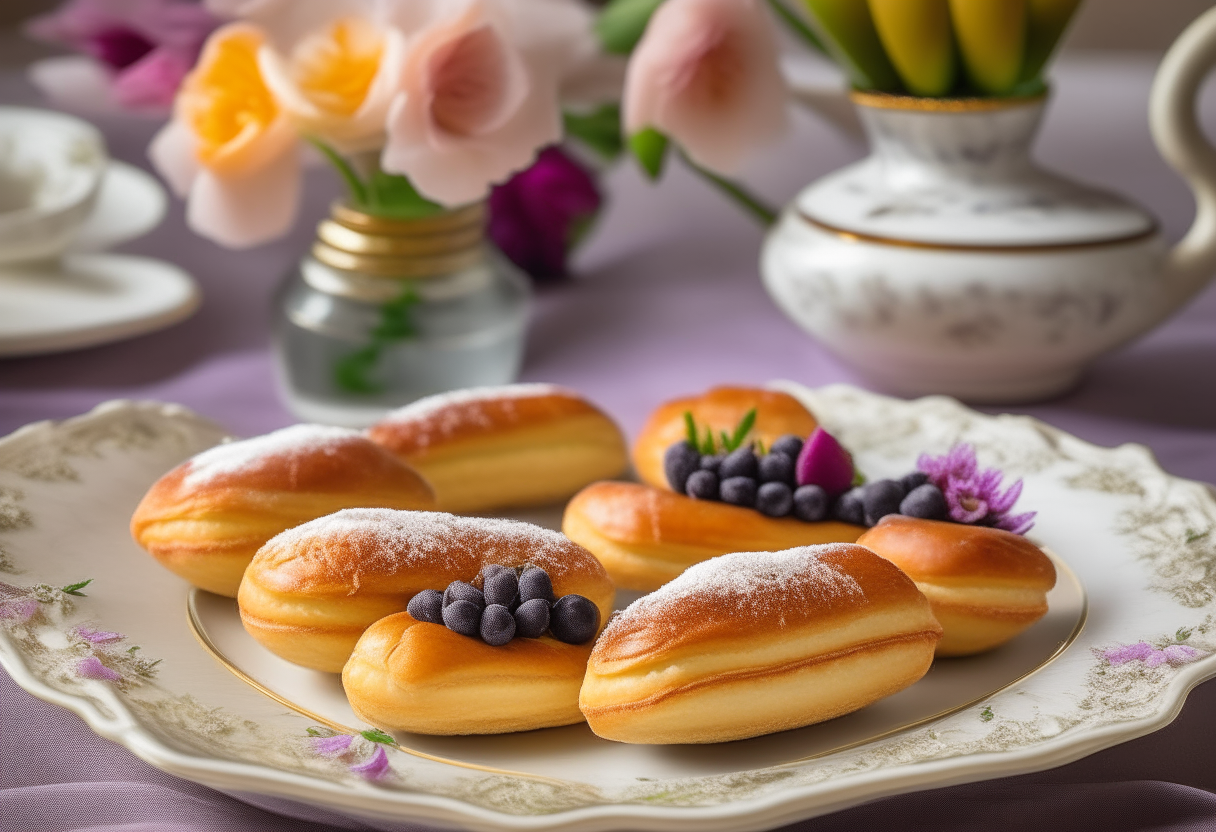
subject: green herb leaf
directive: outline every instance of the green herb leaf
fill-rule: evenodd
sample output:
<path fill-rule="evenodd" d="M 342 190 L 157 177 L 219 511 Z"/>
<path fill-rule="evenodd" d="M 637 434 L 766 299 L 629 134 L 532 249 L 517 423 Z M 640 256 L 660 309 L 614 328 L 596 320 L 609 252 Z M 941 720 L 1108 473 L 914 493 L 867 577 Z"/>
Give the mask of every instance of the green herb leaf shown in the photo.
<path fill-rule="evenodd" d="M 397 219 L 420 219 L 434 216 L 449 209 L 422 196 L 414 187 L 407 177 L 377 170 L 368 180 L 366 202 L 363 206 L 370 214 Z"/>
<path fill-rule="evenodd" d="M 629 137 L 629 148 L 647 175 L 652 180 L 658 179 L 662 171 L 669 141 L 665 135 L 652 128 L 646 128 Z"/>
<path fill-rule="evenodd" d="M 315 727 L 308 727 L 306 731 L 309 737 L 326 737 L 330 734 L 325 733 L 322 729 Z"/>
<path fill-rule="evenodd" d="M 866 484 L 867 480 L 866 476 L 858 469 L 854 466 L 854 476 L 851 485 L 855 487 L 861 486 Z"/>
<path fill-rule="evenodd" d="M 361 736 L 371 742 L 390 745 L 396 745 L 395 741 L 393 737 L 380 729 L 367 729 L 359 732 Z"/>
<path fill-rule="evenodd" d="M 684 411 L 683 416 L 687 441 L 695 447 L 699 447 L 698 435 L 693 414 L 689 411 Z"/>
<path fill-rule="evenodd" d="M 730 435 L 725 431 L 719 431 L 719 437 L 723 450 L 728 453 L 734 450 L 730 443 L 731 439 Z"/>
<path fill-rule="evenodd" d="M 651 17 L 663 0 L 611 0 L 600 14 L 595 24 L 595 30 L 605 50 L 611 53 L 626 55 L 630 54 L 642 36 Z"/>
<path fill-rule="evenodd" d="M 1210 533 L 1211 529 L 1201 532 L 1188 528 L 1186 531 L 1186 543 L 1189 544 L 1207 537 Z"/>
<path fill-rule="evenodd" d="M 620 108 L 618 103 L 608 103 L 589 113 L 564 112 L 563 119 L 565 133 L 581 142 L 607 161 L 616 160 L 624 151 L 625 145 L 622 133 Z"/>
<path fill-rule="evenodd" d="M 732 436 L 730 438 L 729 450 L 734 450 L 740 447 L 744 440 L 755 424 L 757 413 L 756 409 L 753 408 L 745 414 L 737 425 Z"/>
<path fill-rule="evenodd" d="M 371 333 L 374 341 L 384 341 L 401 340 L 413 337 L 417 332 L 411 317 L 411 311 L 422 299 L 412 287 L 407 287 L 399 297 L 383 305 L 380 310 L 381 321 Z"/>
<path fill-rule="evenodd" d="M 373 394 L 383 391 L 383 385 L 367 376 L 375 367 L 379 360 L 381 349 L 380 343 L 373 343 L 341 358 L 334 364 L 334 382 L 337 387 L 346 392 L 362 394 Z"/>
<path fill-rule="evenodd" d="M 91 584 L 93 579 L 88 579 L 83 581 L 65 586 L 60 589 L 66 594 L 81 597 L 87 597 L 85 593 L 80 591 L 82 589 Z"/>
<path fill-rule="evenodd" d="M 1178 642 L 1182 642 L 1188 639 L 1192 634 L 1192 630 L 1184 627 L 1177 630 L 1175 636 L 1175 640 Z"/>
<path fill-rule="evenodd" d="M 367 185 L 363 182 L 348 161 L 327 144 L 314 137 L 306 138 L 335 168 L 347 186 L 352 202 L 358 206 L 365 206 L 368 199 Z"/>
<path fill-rule="evenodd" d="M 761 456 L 767 455 L 764 442 L 758 438 L 755 442 L 756 449 L 756 453 Z"/>
<path fill-rule="evenodd" d="M 979 718 L 983 722 L 989 722 L 993 720 L 995 716 L 990 706 L 986 706 L 981 710 Z"/>
<path fill-rule="evenodd" d="M 700 445 L 702 454 L 707 455 L 712 455 L 716 453 L 714 437 L 712 429 L 707 426 L 705 438 Z"/>

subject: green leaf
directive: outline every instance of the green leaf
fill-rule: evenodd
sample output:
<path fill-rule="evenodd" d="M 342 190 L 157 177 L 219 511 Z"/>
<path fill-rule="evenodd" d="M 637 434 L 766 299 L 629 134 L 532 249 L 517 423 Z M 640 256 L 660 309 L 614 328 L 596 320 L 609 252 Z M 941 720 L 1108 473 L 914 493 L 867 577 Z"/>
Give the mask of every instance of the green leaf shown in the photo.
<path fill-rule="evenodd" d="M 380 343 L 372 343 L 343 357 L 336 362 L 334 368 L 334 381 L 337 387 L 346 392 L 362 394 L 373 394 L 383 391 L 383 385 L 369 378 L 368 374 L 379 361 L 381 350 Z"/>
<path fill-rule="evenodd" d="M 1192 630 L 1188 628 L 1183 627 L 1176 630 L 1175 639 L 1178 642 L 1182 642 L 1188 639 L 1192 634 Z"/>
<path fill-rule="evenodd" d="M 359 206 L 366 205 L 368 197 L 367 187 L 354 170 L 346 159 L 339 154 L 330 146 L 313 137 L 306 139 L 332 164 L 344 181 L 347 186 L 352 202 Z"/>
<path fill-rule="evenodd" d="M 390 745 L 396 745 L 395 741 L 393 737 L 380 729 L 367 729 L 359 732 L 361 736 L 371 742 Z"/>
<path fill-rule="evenodd" d="M 851 484 L 853 487 L 857 487 L 866 484 L 867 480 L 866 476 L 858 469 L 854 465 L 854 476 Z"/>
<path fill-rule="evenodd" d="M 1211 529 L 1200 532 L 1190 528 L 1186 529 L 1186 543 L 1189 544 L 1207 537 L 1210 533 Z"/>
<path fill-rule="evenodd" d="M 412 287 L 407 286 L 401 296 L 383 305 L 380 310 L 380 323 L 372 330 L 371 334 L 374 342 L 380 342 L 406 339 L 416 335 L 416 328 L 412 320 L 411 311 L 422 299 Z"/>
<path fill-rule="evenodd" d="M 742 418 L 736 427 L 733 434 L 730 438 L 730 443 L 727 449 L 733 451 L 741 446 L 744 440 L 755 424 L 757 413 L 756 409 L 752 407 Z"/>
<path fill-rule="evenodd" d="M 80 591 L 82 589 L 91 584 L 93 579 L 88 579 L 83 581 L 65 586 L 60 589 L 66 594 L 81 597 L 87 597 L 85 593 Z"/>
<path fill-rule="evenodd" d="M 983 722 L 989 722 L 993 720 L 995 716 L 990 706 L 985 706 L 980 713 L 980 720 Z"/>
<path fill-rule="evenodd" d="M 595 24 L 595 30 L 605 50 L 611 53 L 626 55 L 630 54 L 642 36 L 651 17 L 663 0 L 611 0 L 600 14 Z"/>
<path fill-rule="evenodd" d="M 716 453 L 714 437 L 712 429 L 706 426 L 706 433 L 705 437 L 700 444 L 700 450 L 703 455 L 712 455 Z"/>
<path fill-rule="evenodd" d="M 780 0 L 769 0 L 769 4 L 780 20 L 809 47 L 823 54 L 828 54 L 824 44 L 803 19 Z"/>
<path fill-rule="evenodd" d="M 624 150 L 619 103 L 608 103 L 589 113 L 580 113 L 564 112 L 563 119 L 565 133 L 584 144 L 606 160 L 611 161 L 619 157 Z"/>
<path fill-rule="evenodd" d="M 697 430 L 693 416 L 690 411 L 684 411 L 683 416 L 687 441 L 695 447 L 699 447 Z"/>
<path fill-rule="evenodd" d="M 305 730 L 310 737 L 327 737 L 331 735 L 317 727 L 309 727 Z"/>
<path fill-rule="evenodd" d="M 730 435 L 725 431 L 719 431 L 719 437 L 724 451 L 729 452 L 735 449 L 730 443 L 731 439 Z"/>
<path fill-rule="evenodd" d="M 767 455 L 764 442 L 758 438 L 755 443 L 756 447 L 756 453 L 761 456 Z"/>
<path fill-rule="evenodd" d="M 629 137 L 629 148 L 650 179 L 654 180 L 658 178 L 662 171 L 668 145 L 668 140 L 665 135 L 652 128 L 646 128 Z"/>
<path fill-rule="evenodd" d="M 369 179 L 367 185 L 367 198 L 363 208 L 373 215 L 397 219 L 419 219 L 434 216 L 448 209 L 426 198 L 417 191 L 407 177 L 377 170 Z"/>

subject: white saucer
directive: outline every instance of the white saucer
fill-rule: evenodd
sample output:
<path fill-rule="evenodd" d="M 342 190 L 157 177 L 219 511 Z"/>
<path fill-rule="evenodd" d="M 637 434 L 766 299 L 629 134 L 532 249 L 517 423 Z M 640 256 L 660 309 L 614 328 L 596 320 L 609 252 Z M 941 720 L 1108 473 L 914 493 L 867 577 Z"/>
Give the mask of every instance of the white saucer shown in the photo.
<path fill-rule="evenodd" d="M 199 305 L 200 293 L 191 276 L 175 265 L 152 258 L 96 252 L 141 236 L 157 226 L 165 214 L 167 198 L 156 179 L 138 168 L 121 162 L 110 162 L 94 210 L 73 241 L 69 255 L 56 262 L 15 264 L 0 267 L 0 357 L 60 352 L 117 341 L 160 329 L 189 317 Z"/>

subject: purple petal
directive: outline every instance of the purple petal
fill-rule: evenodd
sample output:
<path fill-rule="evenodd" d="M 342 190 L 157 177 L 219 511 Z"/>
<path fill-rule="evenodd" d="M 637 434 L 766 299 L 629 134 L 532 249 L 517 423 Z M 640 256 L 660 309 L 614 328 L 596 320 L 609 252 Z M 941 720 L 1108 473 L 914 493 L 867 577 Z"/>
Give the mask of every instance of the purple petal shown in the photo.
<path fill-rule="evenodd" d="M 1021 495 L 1023 488 L 1023 481 L 1019 478 L 1003 493 L 995 493 L 989 498 L 989 503 L 994 513 L 1002 515 L 1010 511 Z"/>
<path fill-rule="evenodd" d="M 1196 660 L 1206 655 L 1206 653 L 1188 645 L 1177 644 L 1166 647 L 1161 651 L 1166 661 L 1173 665 L 1179 665 L 1188 663 Z"/>
<path fill-rule="evenodd" d="M 103 664 L 97 656 L 89 656 L 80 660 L 76 667 L 76 673 L 86 678 L 110 681 L 117 681 L 121 679 L 121 675 Z"/>
<path fill-rule="evenodd" d="M 1154 668 L 1166 663 L 1167 662 L 1167 658 L 1164 652 L 1160 650 L 1153 650 L 1149 655 L 1144 658 L 1144 663 L 1147 667 Z"/>
<path fill-rule="evenodd" d="M 122 71 L 113 79 L 112 90 L 118 104 L 127 108 L 167 108 L 171 106 L 178 88 L 191 67 L 190 63 L 180 55 L 165 49 L 157 49 Z"/>
<path fill-rule="evenodd" d="M 833 436 L 821 427 L 816 427 L 803 446 L 795 465 L 796 481 L 800 486 L 811 484 L 820 486 L 831 496 L 835 497 L 847 491 L 853 483 L 855 472 L 853 461 L 848 453 Z"/>
<path fill-rule="evenodd" d="M 1031 529 L 1034 525 L 1034 519 L 1037 515 L 1037 512 L 1027 512 L 1021 514 L 1003 517 L 994 524 L 996 528 L 1004 529 L 1015 534 L 1023 535 Z"/>
<path fill-rule="evenodd" d="M 97 630 L 93 628 L 85 626 L 75 627 L 75 632 L 79 637 L 88 642 L 94 644 L 104 644 L 123 640 L 126 637 L 121 633 Z"/>
<path fill-rule="evenodd" d="M 367 761 L 349 766 L 349 770 L 370 779 L 378 779 L 388 774 L 391 770 L 386 752 L 383 746 L 377 745 L 373 754 Z"/>
<path fill-rule="evenodd" d="M 22 624 L 38 612 L 40 604 L 35 598 L 13 598 L 0 602 L 0 619 L 14 620 Z"/>
<path fill-rule="evenodd" d="M 330 737 L 315 737 L 311 739 L 313 750 L 317 753 L 326 756 L 338 756 L 346 752 L 349 748 L 353 739 L 352 735 L 338 734 Z"/>
<path fill-rule="evenodd" d="M 989 514 L 988 504 L 977 496 L 973 483 L 969 482 L 956 482 L 952 481 L 948 486 L 945 494 L 949 508 L 951 518 L 960 523 L 975 523 L 984 518 Z M 964 499 L 974 504 L 974 508 L 969 508 L 963 504 Z"/>
<path fill-rule="evenodd" d="M 1118 665 L 1137 660 L 1143 661 L 1156 651 L 1149 643 L 1142 641 L 1134 644 L 1121 646 L 1103 651 L 1103 655 L 1111 665 Z"/>

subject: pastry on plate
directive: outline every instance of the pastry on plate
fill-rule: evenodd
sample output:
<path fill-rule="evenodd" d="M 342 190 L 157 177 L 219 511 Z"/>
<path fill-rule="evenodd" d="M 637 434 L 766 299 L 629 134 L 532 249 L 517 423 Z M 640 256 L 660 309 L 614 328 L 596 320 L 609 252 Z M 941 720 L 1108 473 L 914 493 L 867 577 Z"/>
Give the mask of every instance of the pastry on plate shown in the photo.
<path fill-rule="evenodd" d="M 905 574 L 867 549 L 852 544 L 830 544 L 770 553 L 732 553 L 693 566 L 669 584 L 633 603 L 610 622 L 592 650 L 579 704 L 593 732 L 606 739 L 643 744 L 709 743 L 747 738 L 816 723 L 856 710 L 917 682 L 929 668 L 941 630 L 925 598 Z"/>
<path fill-rule="evenodd" d="M 692 565 L 727 553 L 743 551 L 775 551 L 814 544 L 854 541 L 866 530 L 862 527 L 835 521 L 807 522 L 791 517 L 773 518 L 753 509 L 712 501 L 695 499 L 647 485 L 622 482 L 599 482 L 586 487 L 567 504 L 561 528 L 568 538 L 589 550 L 604 566 L 618 587 L 646 591 L 657 589 Z"/>
<path fill-rule="evenodd" d="M 485 734 L 537 729 L 583 722 L 577 703 L 588 657 L 602 618 L 596 605 L 578 594 L 557 596 L 547 573 L 535 566 L 511 569 L 496 563 L 483 568 L 477 581 L 454 581 L 443 591 L 425 590 L 412 597 L 405 611 L 374 622 L 361 636 L 343 670 L 343 684 L 353 710 L 362 720 L 382 728 L 432 734 Z"/>
<path fill-rule="evenodd" d="M 927 597 L 944 632 L 936 653 L 941 656 L 964 656 L 992 649 L 1017 635 L 1047 614 L 1047 593 L 1057 582 L 1053 562 L 1041 549 L 1021 535 L 990 527 L 889 515 L 857 540 L 904 571 Z"/>
<path fill-rule="evenodd" d="M 258 552 L 244 575 L 237 600 L 245 629 L 266 648 L 290 662 L 328 672 L 340 672 L 365 629 L 382 618 L 406 610 L 409 601 L 424 590 L 444 591 L 453 581 L 468 581 L 490 563 L 511 568 L 537 566 L 549 575 L 556 596 L 576 594 L 589 599 L 606 621 L 615 590 L 602 565 L 587 551 L 558 533 L 519 521 L 466 517 L 436 512 L 351 509 L 300 525 L 271 539 Z"/>
<path fill-rule="evenodd" d="M 685 413 L 689 413 L 699 429 L 708 429 L 716 435 L 734 430 L 751 410 L 757 411 L 747 438 L 770 447 L 783 436 L 808 437 L 817 425 L 816 418 L 796 399 L 787 393 L 757 388 L 722 386 L 716 387 L 701 395 L 677 399 L 660 405 L 651 415 L 633 445 L 632 460 L 638 476 L 642 481 L 662 489 L 670 489 L 664 465 L 665 454 L 671 446 L 686 438 L 687 430 Z"/>
<path fill-rule="evenodd" d="M 354 430 L 314 425 L 297 425 L 255 438 L 222 444 L 201 453 L 165 474 L 148 491 L 134 513 L 130 526 L 134 539 L 165 566 L 197 587 L 231 597 L 236 596 L 243 572 L 260 547 L 279 532 L 348 507 L 383 507 L 399 509 L 433 508 L 433 492 L 417 472 Z"/>
<path fill-rule="evenodd" d="M 626 443 L 619 429 L 608 416 L 574 392 L 546 384 L 518 384 L 498 387 L 475 388 L 426 398 L 391 413 L 367 430 L 367 436 L 419 471 L 434 488 L 440 510 L 461 513 L 474 513 L 547 504 L 565 499 L 590 482 L 619 475 L 627 466 Z"/>

